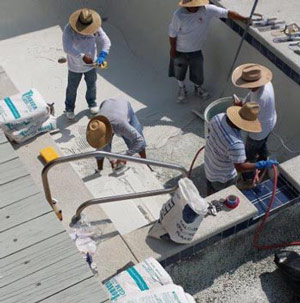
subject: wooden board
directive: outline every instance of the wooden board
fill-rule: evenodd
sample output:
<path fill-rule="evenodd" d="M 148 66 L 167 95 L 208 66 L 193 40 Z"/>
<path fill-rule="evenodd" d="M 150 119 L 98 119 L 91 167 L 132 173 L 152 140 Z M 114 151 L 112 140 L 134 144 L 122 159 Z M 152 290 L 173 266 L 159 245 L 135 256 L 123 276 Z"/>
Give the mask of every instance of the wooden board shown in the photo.
<path fill-rule="evenodd" d="M 11 228 L 18 225 L 38 217 L 45 214 L 53 211 L 42 193 L 39 193 L 35 195 L 12 204 L 0 210 L 0 233 Z"/>
<path fill-rule="evenodd" d="M 6 206 L 18 201 L 22 199 L 25 199 L 38 193 L 39 191 L 38 187 L 36 185 L 32 179 L 30 175 L 28 175 L 23 177 L 16 180 L 14 180 L 3 185 L 0 185 L 0 193 L 1 191 L 0 200 L 0 209 Z"/>
<path fill-rule="evenodd" d="M 42 301 L 42 303 L 59 303 L 57 302 L 66 303 L 106 303 L 110 302 L 108 294 L 106 290 L 97 279 L 96 277 L 90 278 L 59 293 L 54 295 L 47 299 Z"/>
<path fill-rule="evenodd" d="M 18 226 L 17 226 L 2 233 L 0 233 L 0 258 L 2 258 L 26 248 L 39 242 L 63 232 L 64 232 L 63 224 L 59 222 L 54 212 L 50 213 L 42 216 Z"/>
<path fill-rule="evenodd" d="M 50 266 L 54 263 L 60 260 L 69 258 L 71 256 L 76 255 L 78 258 L 78 262 L 81 263 L 80 255 L 67 233 L 62 233 L 38 243 L 23 250 L 16 254 L 11 255 L 1 260 L 0 261 L 0 271 L 3 278 L 0 281 L 0 288 L 7 285 L 14 283 L 19 280 L 26 278 L 34 273 Z"/>
<path fill-rule="evenodd" d="M 0 164 L 11 160 L 14 159 L 18 158 L 18 157 L 14 150 L 9 142 L 5 142 L 7 143 L 0 144 Z"/>
<path fill-rule="evenodd" d="M 0 185 L 10 182 L 14 180 L 25 176 L 29 174 L 28 173 L 27 171 L 24 167 L 22 163 L 19 159 L 15 159 L 10 161 L 0 164 Z"/>
<path fill-rule="evenodd" d="M 87 263 L 76 254 L 66 257 L 62 254 L 60 259 L 45 268 L 42 263 L 40 263 L 41 269 L 22 279 L 8 285 L 0 289 L 0 297 L 5 303 L 20 302 L 38 302 L 48 297 L 82 281 L 92 276 L 92 272 L 88 268 Z M 40 262 L 37 258 L 34 262 Z"/>

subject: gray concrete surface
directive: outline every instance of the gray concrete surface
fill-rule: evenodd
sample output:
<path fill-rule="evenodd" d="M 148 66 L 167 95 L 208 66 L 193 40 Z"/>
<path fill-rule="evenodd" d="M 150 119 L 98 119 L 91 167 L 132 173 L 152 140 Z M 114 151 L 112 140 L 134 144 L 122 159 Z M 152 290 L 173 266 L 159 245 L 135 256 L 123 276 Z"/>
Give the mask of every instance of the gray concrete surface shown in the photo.
<path fill-rule="evenodd" d="M 148 141 L 148 154 L 151 158 L 182 163 L 187 169 L 195 153 L 204 142 L 203 135 L 203 123 L 190 112 L 193 108 L 205 107 L 195 98 L 190 96 L 190 102 L 184 105 L 176 105 L 177 86 L 173 80 L 166 77 L 168 62 L 168 50 L 167 27 L 173 12 L 177 7 L 177 1 L 169 0 L 161 1 L 155 0 L 146 2 L 138 0 L 124 1 L 109 0 L 105 1 L 86 1 L 40 0 L 12 0 L 0 2 L 0 25 L 1 29 L 0 54 L 1 63 L 20 91 L 35 86 L 47 100 L 56 102 L 58 123 L 61 133 L 54 137 L 61 150 L 66 154 L 89 150 L 83 137 L 88 116 L 84 99 L 85 85 L 81 84 L 78 95 L 76 124 L 68 124 L 62 114 L 67 75 L 66 66 L 57 64 L 57 59 L 63 55 L 61 40 L 61 29 L 66 23 L 71 12 L 80 6 L 89 6 L 97 10 L 109 20 L 102 25 L 114 42 L 109 59 L 109 68 L 99 74 L 98 88 L 100 101 L 105 98 L 115 96 L 126 96 L 131 102 L 145 128 L 145 135 Z M 272 278 L 260 278 L 262 273 L 275 270 L 270 253 L 258 253 L 251 248 L 251 230 L 249 232 L 215 247 L 209 248 L 202 254 L 169 270 L 177 283 L 181 284 L 201 302 L 238 302 L 239 298 L 246 302 L 282 302 L 288 302 L 290 295 L 285 287 L 281 292 L 279 279 L 274 285 Z M 256 62 L 266 65 L 273 71 L 278 119 L 276 130 L 291 148 L 300 150 L 299 131 L 299 87 L 252 47 L 245 42 L 237 63 Z M 220 96 L 240 38 L 234 32 L 216 19 L 211 25 L 210 34 L 204 50 L 206 85 L 215 99 Z M 266 231 L 266 240 L 272 240 L 280 231 L 279 237 L 299 238 L 298 209 L 296 205 L 292 211 L 286 211 L 272 221 Z M 281 160 L 290 159 L 295 154 L 286 152 L 276 138 L 270 137 L 270 145 L 274 156 Z M 193 172 L 193 178 L 203 194 L 205 187 L 203 180 L 203 159 L 201 155 Z M 75 166 L 77 172 L 82 177 L 92 171 L 95 164 L 87 161 Z M 178 175 L 166 171 L 157 170 L 160 180 L 164 183 L 173 183 Z M 283 3 L 269 0 L 264 2 L 265 9 L 282 9 Z M 235 90 L 229 82 L 224 95 L 229 95 L 235 92 L 243 97 L 247 91 Z M 243 13 L 244 7 L 236 7 L 234 1 L 227 1 L 228 7 Z M 289 1 L 284 6 L 294 10 L 293 2 Z M 119 151 L 123 149 L 122 145 L 117 144 L 114 150 Z M 242 0 L 245 5 L 251 5 L 253 1 Z"/>

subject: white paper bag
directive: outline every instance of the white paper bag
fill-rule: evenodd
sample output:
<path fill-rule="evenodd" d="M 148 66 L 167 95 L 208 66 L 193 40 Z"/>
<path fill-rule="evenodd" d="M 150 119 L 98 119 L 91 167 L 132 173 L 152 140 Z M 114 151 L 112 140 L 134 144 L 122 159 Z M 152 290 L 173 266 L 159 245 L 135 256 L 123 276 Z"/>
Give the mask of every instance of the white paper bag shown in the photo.
<path fill-rule="evenodd" d="M 125 298 L 137 296 L 141 292 L 155 288 L 160 286 L 170 284 L 174 284 L 170 276 L 165 270 L 155 259 L 151 257 L 136 265 L 126 270 L 115 276 L 108 281 L 104 284 L 108 291 L 110 295 L 111 300 L 116 300 L 116 302 L 122 302 Z"/>
<path fill-rule="evenodd" d="M 173 241 L 177 243 L 190 243 L 193 239 L 200 225 L 200 224 L 207 212 L 208 204 L 200 195 L 197 189 L 191 180 L 187 178 L 183 178 L 178 183 L 179 187 L 176 191 L 173 197 L 166 202 L 161 209 L 159 221 L 167 232 L 171 239 Z"/>

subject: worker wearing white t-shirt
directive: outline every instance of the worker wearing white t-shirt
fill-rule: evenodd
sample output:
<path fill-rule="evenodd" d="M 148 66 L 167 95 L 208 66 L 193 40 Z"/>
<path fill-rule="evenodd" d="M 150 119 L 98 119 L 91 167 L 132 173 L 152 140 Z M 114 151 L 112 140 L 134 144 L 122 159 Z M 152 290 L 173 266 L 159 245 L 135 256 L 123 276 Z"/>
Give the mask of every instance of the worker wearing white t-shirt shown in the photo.
<path fill-rule="evenodd" d="M 250 91 L 246 97 L 244 103 L 249 102 L 257 102 L 260 106 L 261 109 L 259 113 L 258 118 L 261 123 L 262 129 L 261 133 L 249 133 L 246 142 L 246 153 L 247 161 L 253 162 L 267 159 L 268 155 L 267 142 L 269 135 L 275 126 L 277 120 L 277 116 L 275 106 L 275 99 L 273 86 L 271 82 L 272 78 L 272 72 L 267 68 L 261 65 L 249 63 L 240 66 L 235 69 L 232 76 L 232 81 L 234 85 L 238 87 L 250 89 Z M 241 101 L 239 105 L 243 105 Z M 249 175 L 249 179 L 253 176 Z"/>
<path fill-rule="evenodd" d="M 206 98 L 210 95 L 201 87 L 204 81 L 203 70 L 203 60 L 202 49 L 208 32 L 210 20 L 214 17 L 221 18 L 229 18 L 245 22 L 249 22 L 249 18 L 244 17 L 233 11 L 218 7 L 214 5 L 209 5 L 209 0 L 183 0 L 178 4 L 182 7 L 175 11 L 171 22 L 169 26 L 170 56 L 171 57 L 169 71 L 169 76 L 174 77 L 178 80 L 179 88 L 178 100 L 181 102 L 186 98 L 187 93 L 184 82 L 187 70 L 189 67 L 190 79 L 195 84 L 195 91 L 198 96 L 202 98 Z"/>

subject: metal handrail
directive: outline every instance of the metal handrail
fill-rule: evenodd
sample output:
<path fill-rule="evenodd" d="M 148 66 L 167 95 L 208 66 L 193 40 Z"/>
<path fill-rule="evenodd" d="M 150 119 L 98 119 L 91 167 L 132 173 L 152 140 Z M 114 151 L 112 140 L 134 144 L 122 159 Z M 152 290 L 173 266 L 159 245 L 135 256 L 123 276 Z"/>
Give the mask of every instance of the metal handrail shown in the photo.
<path fill-rule="evenodd" d="M 166 163 L 159 161 L 140 158 L 101 151 L 94 151 L 85 153 L 72 155 L 68 156 L 63 156 L 51 161 L 43 168 L 42 173 L 42 179 L 45 195 L 48 202 L 54 210 L 55 208 L 55 201 L 52 197 L 48 179 L 48 173 L 50 169 L 56 165 L 68 162 L 89 158 L 104 157 L 108 157 L 114 159 L 118 159 L 136 163 L 167 168 L 177 170 L 181 172 L 185 178 L 187 175 L 187 171 L 183 166 L 175 164 L 170 163 Z M 154 196 L 171 193 L 175 191 L 178 186 L 175 187 L 157 190 L 154 190 L 137 193 L 133 193 L 124 195 L 118 195 L 116 196 L 91 199 L 83 203 L 77 208 L 76 213 L 73 217 L 71 222 L 74 224 L 80 220 L 82 211 L 89 206 L 102 203 L 113 202 L 124 200 Z"/>

